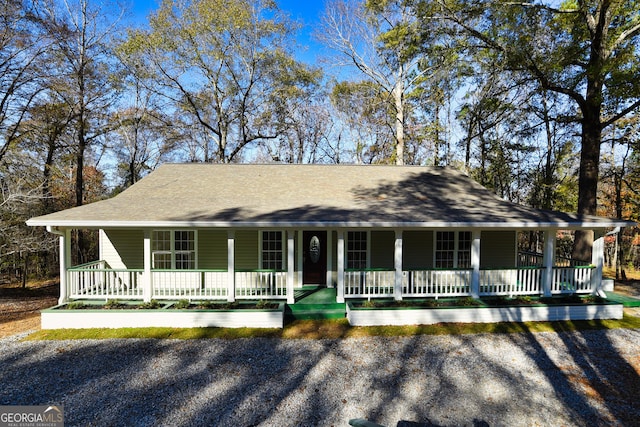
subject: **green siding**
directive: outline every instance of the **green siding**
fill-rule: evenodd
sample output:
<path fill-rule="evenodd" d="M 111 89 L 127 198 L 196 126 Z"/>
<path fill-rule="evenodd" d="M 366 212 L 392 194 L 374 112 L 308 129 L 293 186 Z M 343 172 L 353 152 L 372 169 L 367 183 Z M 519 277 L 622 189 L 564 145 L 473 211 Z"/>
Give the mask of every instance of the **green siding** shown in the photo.
<path fill-rule="evenodd" d="M 198 242 L 198 267 L 201 269 L 227 269 L 227 232 L 222 230 L 198 230 L 197 236 Z"/>
<path fill-rule="evenodd" d="M 239 230 L 235 232 L 235 268 L 240 270 L 245 269 L 259 269 L 259 263 L 258 232 L 255 230 Z"/>
<path fill-rule="evenodd" d="M 516 231 L 482 231 L 481 235 L 480 268 L 497 268 L 516 267 L 517 248 L 516 239 L 517 234 Z"/>
<path fill-rule="evenodd" d="M 395 234 L 395 231 L 373 231 L 370 233 L 371 241 L 370 247 L 371 255 L 371 261 L 370 266 L 371 268 L 394 269 Z"/>
<path fill-rule="evenodd" d="M 140 269 L 144 268 L 144 232 L 141 230 L 115 230 L 104 230 L 107 241 L 103 242 L 103 251 L 102 255 L 105 261 L 113 268 L 119 268 Z"/>
<path fill-rule="evenodd" d="M 403 231 L 403 268 L 408 270 L 417 269 L 425 269 L 433 267 L 433 231 Z"/>

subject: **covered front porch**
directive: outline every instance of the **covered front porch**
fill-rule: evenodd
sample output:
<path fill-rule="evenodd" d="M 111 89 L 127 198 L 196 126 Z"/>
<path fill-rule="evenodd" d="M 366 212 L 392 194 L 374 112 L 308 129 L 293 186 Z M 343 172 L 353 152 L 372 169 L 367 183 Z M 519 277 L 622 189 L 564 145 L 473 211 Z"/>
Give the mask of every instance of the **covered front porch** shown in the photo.
<path fill-rule="evenodd" d="M 545 230 L 544 235 L 544 253 L 532 255 L 520 253 L 512 247 L 504 257 L 484 254 L 482 250 L 493 252 L 500 245 L 495 242 L 496 234 L 487 230 L 466 230 L 468 243 L 456 241 L 451 263 L 456 267 L 436 267 L 434 259 L 449 256 L 440 248 L 436 230 L 421 245 L 416 245 L 416 236 L 425 238 L 413 230 L 369 230 L 357 238 L 366 239 L 361 252 L 354 241 L 354 233 L 364 233 L 345 229 L 327 230 L 276 230 L 282 236 L 281 247 L 275 245 L 282 258 L 281 269 L 239 268 L 248 266 L 240 260 L 247 251 L 238 230 L 226 230 L 226 268 L 154 268 L 153 234 L 152 230 L 142 231 L 142 268 L 129 268 L 111 264 L 114 259 L 108 249 L 102 252 L 108 258 L 80 265 L 70 265 L 70 229 L 56 230 L 60 237 L 61 304 L 73 300 L 117 300 L 170 301 L 183 300 L 196 301 L 215 300 L 232 302 L 238 300 L 283 300 L 292 306 L 305 285 L 318 285 L 317 281 L 308 283 L 309 240 L 306 235 L 321 236 L 315 249 L 324 255 L 320 285 L 335 289 L 335 302 L 342 303 L 349 299 L 392 299 L 506 296 L 550 296 L 560 294 L 603 294 L 602 289 L 603 237 L 595 239 L 592 261 L 589 265 L 578 265 L 558 259 L 555 254 L 556 230 Z M 113 234 L 102 232 L 101 237 L 109 241 L 109 247 L 117 248 L 119 244 Z M 430 266 L 416 268 L 416 258 L 429 259 Z M 204 240 L 205 233 L 200 233 L 198 248 L 215 244 Z M 261 241 L 262 230 L 254 230 L 257 242 Z M 487 266 L 496 263 L 500 259 L 504 267 Z M 123 265 L 124 254 L 114 262 Z M 250 251 L 261 252 L 257 247 Z"/>

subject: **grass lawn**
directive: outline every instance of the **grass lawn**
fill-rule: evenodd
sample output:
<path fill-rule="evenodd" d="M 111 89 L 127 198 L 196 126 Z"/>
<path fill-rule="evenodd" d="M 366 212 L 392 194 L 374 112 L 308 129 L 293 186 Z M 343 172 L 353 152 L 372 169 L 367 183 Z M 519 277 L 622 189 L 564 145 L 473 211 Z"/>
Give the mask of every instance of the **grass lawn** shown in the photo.
<path fill-rule="evenodd" d="M 628 328 L 640 330 L 640 317 L 626 315 L 620 320 L 605 320 L 561 322 L 492 323 L 488 324 L 451 323 L 431 325 L 356 327 L 350 326 L 346 319 L 334 320 L 300 320 L 289 323 L 282 329 L 236 328 L 151 328 L 91 329 L 40 330 L 28 336 L 27 340 L 101 339 L 118 338 L 190 339 L 218 338 L 223 339 L 232 339 L 262 337 L 290 339 L 330 339 L 372 336 L 401 336 L 459 334 L 497 333 L 554 332 L 582 330 Z"/>

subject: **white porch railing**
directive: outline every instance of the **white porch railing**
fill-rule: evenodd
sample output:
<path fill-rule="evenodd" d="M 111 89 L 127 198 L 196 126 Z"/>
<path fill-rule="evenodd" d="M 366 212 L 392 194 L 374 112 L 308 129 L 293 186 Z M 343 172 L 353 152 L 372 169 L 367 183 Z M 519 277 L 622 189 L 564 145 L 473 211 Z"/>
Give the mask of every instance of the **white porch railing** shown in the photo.
<path fill-rule="evenodd" d="M 142 280 L 143 270 L 137 269 L 112 269 L 103 261 L 97 261 L 70 268 L 67 272 L 69 291 L 69 297 L 75 299 L 89 299 L 93 298 L 108 299 L 139 299 L 143 297 Z"/>
<path fill-rule="evenodd" d="M 544 268 L 530 267 L 522 268 L 496 269 L 486 269 L 480 271 L 480 279 L 479 292 L 480 296 L 487 296 L 494 295 L 499 296 L 506 295 L 510 296 L 519 295 L 534 295 L 543 293 L 542 280 Z"/>
<path fill-rule="evenodd" d="M 410 297 L 433 297 L 466 296 L 471 294 L 471 284 L 472 270 L 466 269 L 462 270 L 423 270 L 407 271 L 403 272 L 403 296 Z"/>
<path fill-rule="evenodd" d="M 522 267 L 529 266 L 531 267 L 535 266 L 540 267 L 544 266 L 544 254 L 535 252 L 523 251 L 518 251 L 518 266 Z M 588 266 L 589 263 L 584 261 L 578 260 L 556 255 L 554 261 L 554 266 L 569 267 L 581 267 Z"/>
<path fill-rule="evenodd" d="M 199 270 L 164 270 L 162 271 L 152 271 L 152 299 L 187 299 L 191 300 L 196 299 L 227 299 L 227 271 Z"/>
<path fill-rule="evenodd" d="M 430 269 L 403 271 L 402 297 L 432 297 L 436 298 L 468 296 L 472 295 L 472 269 L 456 269 L 448 270 Z M 542 295 L 544 291 L 543 283 L 546 269 L 539 267 L 522 267 L 518 268 L 486 269 L 480 270 L 478 292 L 480 296 Z M 394 297 L 395 271 L 385 270 L 362 270 L 360 271 L 345 271 L 345 298 Z M 576 293 L 592 293 L 594 289 L 593 277 L 594 267 L 585 266 L 583 267 L 554 267 L 550 288 L 551 294 Z"/>
<path fill-rule="evenodd" d="M 553 267 L 553 281 L 551 287 L 551 292 L 554 294 L 591 293 L 594 287 L 593 280 L 593 274 L 596 268 L 587 266 L 585 267 Z"/>
<path fill-rule="evenodd" d="M 239 299 L 286 299 L 286 271 L 262 270 L 253 270 L 249 271 L 235 271 L 235 283 L 236 293 L 235 297 Z"/>
<path fill-rule="evenodd" d="M 395 270 L 377 270 L 369 269 L 367 270 L 348 270 L 344 272 L 345 293 L 345 297 L 362 297 L 366 298 L 373 297 L 392 297 L 394 293 Z"/>
<path fill-rule="evenodd" d="M 112 269 L 102 260 L 67 269 L 70 299 L 142 299 L 144 295 L 144 269 Z M 228 299 L 228 272 L 221 270 L 156 270 L 151 273 L 151 298 L 161 300 L 189 299 L 193 300 Z M 455 297 L 472 295 L 472 269 L 454 269 L 450 270 L 426 269 L 402 272 L 402 297 Z M 541 267 L 522 267 L 518 268 L 488 269 L 480 270 L 478 290 L 480 296 L 542 295 L 546 269 Z M 261 270 L 235 271 L 235 299 L 287 299 L 287 271 Z M 395 270 L 366 269 L 344 271 L 344 294 L 346 298 L 394 298 Z M 551 274 L 552 282 L 549 287 L 551 294 L 592 293 L 596 287 L 595 266 L 579 267 L 554 267 Z"/>
<path fill-rule="evenodd" d="M 113 269 L 104 261 L 96 261 L 91 263 L 76 266 L 67 270 L 67 278 L 69 285 L 69 299 L 142 299 L 144 295 L 144 269 Z M 161 300 L 187 299 L 192 300 L 224 300 L 228 298 L 228 272 L 224 270 L 152 270 L 151 275 L 151 298 Z M 235 299 L 286 299 L 286 272 L 278 271 L 256 270 L 252 271 L 235 271 Z"/>

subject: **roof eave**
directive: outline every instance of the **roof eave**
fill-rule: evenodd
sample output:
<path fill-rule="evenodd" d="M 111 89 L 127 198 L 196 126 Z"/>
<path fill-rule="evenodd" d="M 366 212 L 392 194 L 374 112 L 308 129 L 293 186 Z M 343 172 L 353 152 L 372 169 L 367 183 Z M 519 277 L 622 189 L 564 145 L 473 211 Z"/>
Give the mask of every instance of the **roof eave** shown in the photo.
<path fill-rule="evenodd" d="M 419 228 L 442 229 L 453 228 L 486 229 L 490 228 L 499 229 L 600 229 L 635 226 L 635 222 L 620 220 L 587 221 L 534 222 L 483 222 L 479 221 L 461 222 L 447 222 L 443 221 L 433 222 L 377 221 L 372 222 L 364 221 L 217 221 L 187 220 L 169 221 L 165 220 L 151 221 L 127 221 L 65 220 L 49 221 L 35 218 L 27 221 L 27 226 L 42 226 L 60 228 L 84 228 L 89 229 L 112 228 L 137 228 L 141 229 L 158 228 L 300 228 L 373 228 L 414 229 Z"/>

